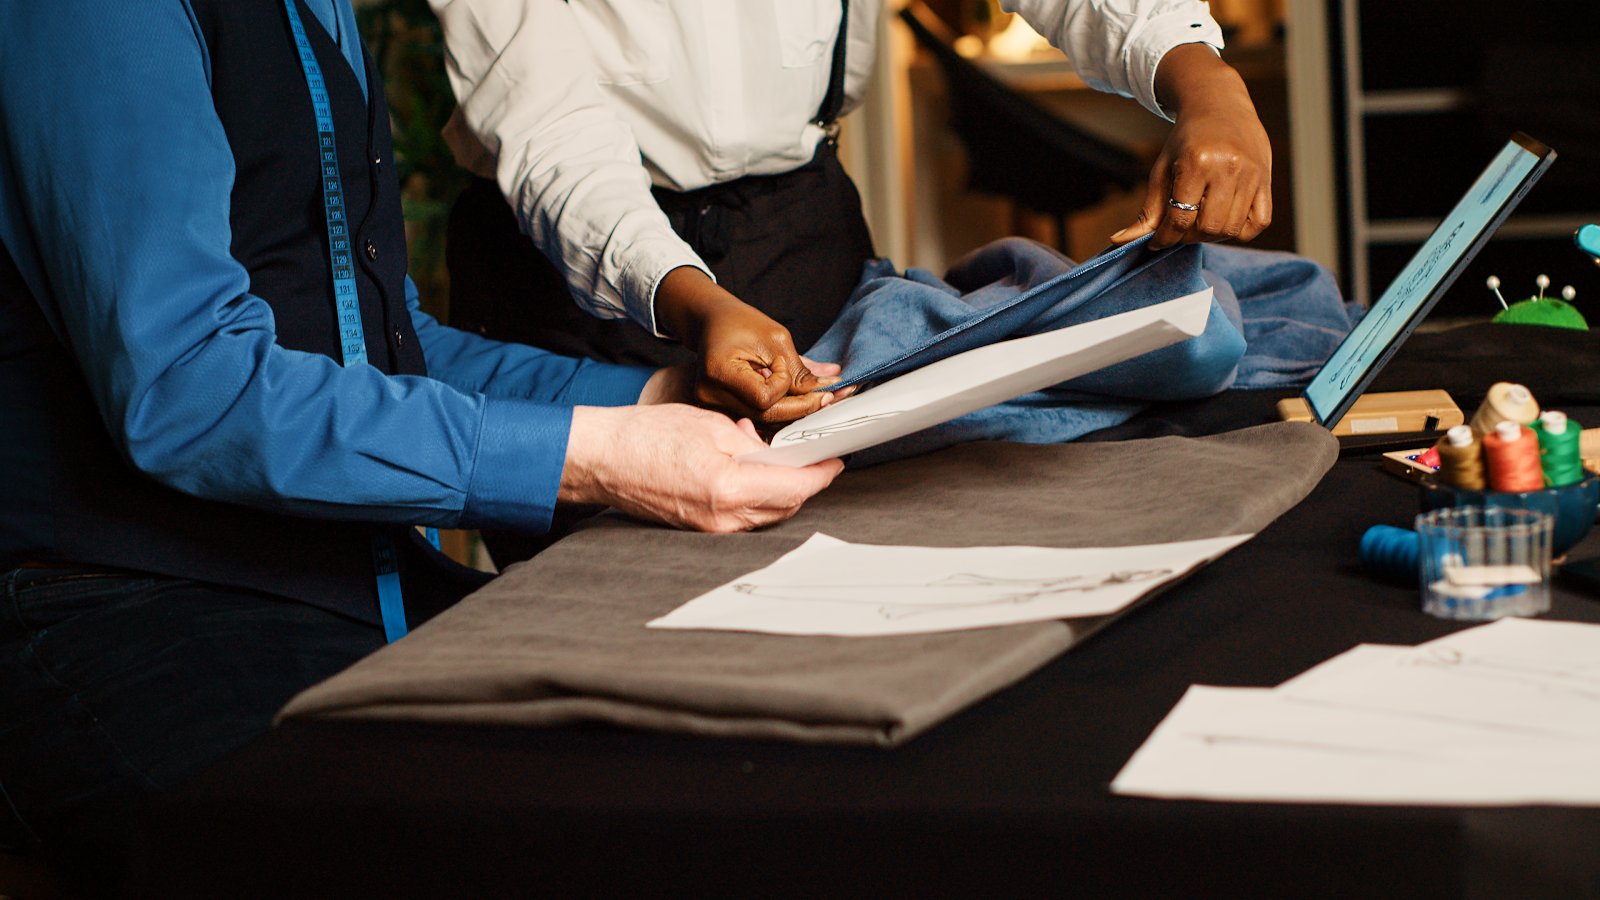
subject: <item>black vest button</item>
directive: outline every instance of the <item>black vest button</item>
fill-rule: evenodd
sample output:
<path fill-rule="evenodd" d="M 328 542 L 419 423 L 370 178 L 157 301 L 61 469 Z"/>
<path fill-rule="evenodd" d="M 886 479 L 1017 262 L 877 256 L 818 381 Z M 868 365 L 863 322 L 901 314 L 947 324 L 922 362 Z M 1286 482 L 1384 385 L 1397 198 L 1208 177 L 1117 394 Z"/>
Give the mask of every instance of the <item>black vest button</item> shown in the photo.
<path fill-rule="evenodd" d="M 378 258 L 378 249 L 370 239 L 365 242 L 365 251 L 369 260 L 374 261 Z"/>

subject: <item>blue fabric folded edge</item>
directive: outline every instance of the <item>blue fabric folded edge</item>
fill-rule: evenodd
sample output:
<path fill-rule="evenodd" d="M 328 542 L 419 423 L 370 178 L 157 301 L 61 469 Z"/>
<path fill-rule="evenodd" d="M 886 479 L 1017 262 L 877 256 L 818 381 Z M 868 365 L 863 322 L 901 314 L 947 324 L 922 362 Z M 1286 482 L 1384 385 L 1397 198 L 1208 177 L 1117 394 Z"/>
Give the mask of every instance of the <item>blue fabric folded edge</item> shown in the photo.
<path fill-rule="evenodd" d="M 1091 287 L 1085 282 L 1098 273 L 1112 277 L 1109 282 L 1098 286 L 1096 294 L 1111 290 L 1177 251 L 1178 246 L 1152 251 L 1143 248 L 1151 236 L 1147 235 L 1127 244 L 1109 250 L 1065 273 L 1023 292 L 1008 301 L 975 311 L 972 317 L 925 340 L 915 348 L 870 369 L 829 386 L 826 390 L 837 390 L 899 376 L 935 361 L 992 343 L 993 338 L 973 333 L 976 326 L 1007 316 L 1017 321 L 997 323 L 1006 333 L 1021 336 L 1020 327 L 1042 311 L 1034 308 L 1051 306 L 1071 290 Z M 1121 264 L 1114 272 L 1102 273 L 1104 268 Z M 825 334 L 819 345 L 829 338 Z"/>
<path fill-rule="evenodd" d="M 985 246 L 954 264 L 945 280 L 917 268 L 900 275 L 888 260 L 869 261 L 860 284 L 830 331 L 805 353 L 811 359 L 845 364 L 844 380 L 824 389 L 871 385 L 979 346 L 1069 326 L 1175 298 L 1210 285 L 1216 291 L 1205 335 L 855 453 L 846 462 L 852 467 L 871 465 L 970 440 L 1012 440 L 1033 443 L 1062 442 L 1126 420 L 1155 399 L 1194 399 L 1233 386 L 1248 389 L 1304 384 L 1359 317 L 1360 306 L 1343 302 L 1331 272 L 1311 260 L 1288 253 L 1209 244 L 1182 245 L 1151 251 L 1146 237 L 1109 250 L 1080 265 L 1035 242 L 1010 237 Z M 1069 268 L 1027 288 L 1031 268 L 1059 265 Z M 1151 280 L 1147 298 L 1127 282 L 1142 276 Z M 916 336 L 919 327 L 937 327 L 951 321 L 931 336 Z M 896 332 L 910 348 L 896 351 Z M 1100 299 L 1111 300 L 1111 308 L 1096 308 Z M 889 359 L 872 359 L 886 349 Z"/>

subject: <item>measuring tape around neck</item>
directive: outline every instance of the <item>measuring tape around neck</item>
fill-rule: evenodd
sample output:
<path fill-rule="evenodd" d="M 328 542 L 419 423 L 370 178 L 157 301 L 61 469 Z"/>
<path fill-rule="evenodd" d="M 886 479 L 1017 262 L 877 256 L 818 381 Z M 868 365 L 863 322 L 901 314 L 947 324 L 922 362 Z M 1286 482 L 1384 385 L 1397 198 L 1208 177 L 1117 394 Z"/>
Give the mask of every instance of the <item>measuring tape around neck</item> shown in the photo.
<path fill-rule="evenodd" d="M 338 164 L 331 104 L 322 72 L 304 28 L 294 0 L 284 0 L 297 51 L 309 90 L 316 119 L 324 202 L 338 327 L 343 366 L 349 367 L 368 363 L 363 326 L 356 287 L 348 221 Z M 380 612 L 387 641 L 391 643 L 406 635 L 407 628 L 394 541 L 386 534 L 375 532 L 371 538 Z"/>

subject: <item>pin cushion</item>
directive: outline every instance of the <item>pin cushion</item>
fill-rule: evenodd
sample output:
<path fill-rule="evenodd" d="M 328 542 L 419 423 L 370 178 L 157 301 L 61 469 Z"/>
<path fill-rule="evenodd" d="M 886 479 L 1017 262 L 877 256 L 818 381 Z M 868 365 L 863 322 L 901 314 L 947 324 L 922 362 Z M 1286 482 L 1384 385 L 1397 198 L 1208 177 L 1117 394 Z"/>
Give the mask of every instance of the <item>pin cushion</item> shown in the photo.
<path fill-rule="evenodd" d="M 1499 324 L 1538 325 L 1588 331 L 1589 327 L 1584 317 L 1571 304 L 1556 298 L 1532 298 L 1511 305 L 1494 316 L 1492 322 Z"/>

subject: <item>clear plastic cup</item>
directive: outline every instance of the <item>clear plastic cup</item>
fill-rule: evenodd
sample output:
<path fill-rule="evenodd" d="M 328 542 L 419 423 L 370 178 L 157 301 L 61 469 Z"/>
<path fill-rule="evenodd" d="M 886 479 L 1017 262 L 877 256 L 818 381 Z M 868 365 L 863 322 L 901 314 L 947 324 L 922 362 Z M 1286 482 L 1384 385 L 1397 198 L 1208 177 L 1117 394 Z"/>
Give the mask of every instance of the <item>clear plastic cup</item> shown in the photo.
<path fill-rule="evenodd" d="M 1553 516 L 1536 510 L 1470 506 L 1434 510 L 1417 516 L 1415 526 L 1419 539 L 1419 563 L 1424 611 L 1439 618 L 1464 620 L 1489 620 L 1509 616 L 1533 616 L 1548 610 Z"/>
<path fill-rule="evenodd" d="M 1550 537 L 1555 527 L 1555 517 L 1535 509 L 1483 508 L 1479 506 L 1459 506 L 1453 509 L 1435 509 L 1415 518 L 1418 537 L 1418 562 L 1422 583 L 1422 611 L 1443 619 L 1487 620 L 1515 615 L 1536 615 L 1550 608 Z"/>

